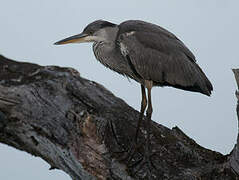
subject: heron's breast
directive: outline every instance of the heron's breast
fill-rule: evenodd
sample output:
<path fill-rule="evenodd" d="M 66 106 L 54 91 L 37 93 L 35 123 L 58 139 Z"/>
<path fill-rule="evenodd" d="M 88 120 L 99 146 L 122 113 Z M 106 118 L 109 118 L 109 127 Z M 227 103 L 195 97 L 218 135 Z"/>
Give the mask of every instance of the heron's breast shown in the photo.
<path fill-rule="evenodd" d="M 135 79 L 134 74 L 127 61 L 125 58 L 122 54 L 121 50 L 113 46 L 109 47 L 108 47 L 109 45 L 102 43 L 94 43 L 93 46 L 93 50 L 96 58 L 100 63 L 114 71 L 118 73 L 133 79 Z"/>
<path fill-rule="evenodd" d="M 114 64 L 110 61 L 112 61 L 112 55 L 113 55 L 108 47 L 104 45 L 104 42 L 98 42 L 93 44 L 93 51 L 95 56 L 97 60 L 101 62 L 103 65 L 112 69 L 114 68 Z"/>

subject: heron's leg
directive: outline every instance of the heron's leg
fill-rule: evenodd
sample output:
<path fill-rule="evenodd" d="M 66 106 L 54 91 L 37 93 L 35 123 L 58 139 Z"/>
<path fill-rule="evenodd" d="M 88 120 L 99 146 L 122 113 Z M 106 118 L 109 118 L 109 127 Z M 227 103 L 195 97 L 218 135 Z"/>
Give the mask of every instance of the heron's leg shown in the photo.
<path fill-rule="evenodd" d="M 144 114 L 147 104 L 146 94 L 145 92 L 145 88 L 142 84 L 141 86 L 141 92 L 142 96 L 141 105 L 140 115 L 138 120 L 136 132 L 135 137 L 135 142 L 137 145 L 137 140 L 140 127 Z"/>
<path fill-rule="evenodd" d="M 147 92 L 148 106 L 146 112 L 146 122 L 145 126 L 146 132 L 147 133 L 146 136 L 145 149 L 144 156 L 139 160 L 134 163 L 134 167 L 135 166 L 139 165 L 140 170 L 146 163 L 147 169 L 147 178 L 151 180 L 152 178 L 153 180 L 152 173 L 152 169 L 156 169 L 153 163 L 152 162 L 150 156 L 151 158 L 152 154 L 150 146 L 151 146 L 150 139 L 150 134 L 151 120 L 152 112 L 153 112 L 151 96 L 151 92 L 153 84 L 153 82 L 148 80 L 146 80 L 145 83 L 146 89 L 147 87 Z M 137 171 L 136 172 L 137 174 Z"/>
<path fill-rule="evenodd" d="M 146 86 L 148 93 L 147 92 L 148 98 L 148 107 L 146 113 L 147 120 L 146 125 L 147 136 L 146 139 L 147 137 L 146 142 L 147 140 L 146 144 L 146 147 L 149 148 L 150 138 L 150 131 L 151 121 L 152 111 L 153 113 L 152 104 L 151 95 L 151 91 L 153 84 L 153 82 L 151 81 L 146 81 Z"/>
<path fill-rule="evenodd" d="M 132 145 L 128 155 L 128 163 L 132 158 L 132 157 L 135 152 L 137 148 L 137 144 L 136 146 L 137 141 L 137 137 L 139 133 L 139 130 L 143 117 L 147 104 L 147 99 L 148 97 L 148 105 L 146 113 L 146 118 L 147 118 L 145 126 L 147 134 L 146 133 L 146 138 L 145 151 L 144 156 L 129 166 L 131 167 L 135 167 L 139 165 L 140 169 L 146 164 L 147 166 L 147 173 L 148 179 L 153 179 L 152 174 L 152 169 L 156 169 L 152 162 L 150 157 L 152 156 L 150 146 L 150 134 L 151 118 L 153 110 L 152 105 L 151 95 L 151 91 L 153 86 L 153 82 L 151 81 L 145 81 L 145 85 L 147 89 L 147 98 L 146 99 L 145 87 L 143 86 L 141 86 L 142 96 L 141 107 L 140 116 L 138 121 L 136 133 L 135 140 L 136 143 L 133 143 L 133 147 Z M 137 173 L 137 169 L 136 172 L 134 173 Z"/>
<path fill-rule="evenodd" d="M 127 149 L 127 153 L 126 156 L 121 159 L 122 160 L 126 160 L 126 158 L 128 162 L 131 161 L 131 160 L 139 147 L 139 145 L 137 143 L 138 136 L 140 128 L 144 114 L 147 104 L 147 100 L 146 95 L 145 88 L 142 84 L 141 87 L 141 96 L 142 94 L 141 106 L 139 118 L 137 124 L 136 133 L 134 139 L 131 144 L 128 150 Z"/>
<path fill-rule="evenodd" d="M 146 125 L 146 129 L 147 133 L 146 138 L 145 155 L 145 160 L 147 164 L 148 168 L 148 169 L 147 173 L 150 178 L 151 176 L 151 170 L 153 166 L 154 168 L 154 166 L 150 158 L 151 154 L 151 152 L 150 145 L 151 147 L 150 138 L 151 122 L 151 118 L 153 110 L 152 106 L 151 93 L 152 88 L 153 84 L 153 82 L 151 81 L 146 81 L 146 85 L 148 98 L 148 105 L 146 113 L 147 120 Z"/>

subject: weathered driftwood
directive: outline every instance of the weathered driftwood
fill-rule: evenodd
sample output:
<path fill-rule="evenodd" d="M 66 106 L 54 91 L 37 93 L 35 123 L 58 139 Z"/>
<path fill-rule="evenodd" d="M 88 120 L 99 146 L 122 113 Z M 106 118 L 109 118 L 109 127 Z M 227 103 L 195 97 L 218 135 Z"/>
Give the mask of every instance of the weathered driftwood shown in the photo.
<path fill-rule="evenodd" d="M 145 137 L 144 122 L 140 132 L 139 144 L 142 144 L 137 153 L 130 162 L 119 160 L 127 150 L 134 136 L 137 121 L 139 113 L 99 84 L 82 78 L 76 70 L 69 68 L 64 68 L 53 66 L 47 66 L 45 67 L 29 63 L 22 63 L 13 61 L 0 56 L 0 142 L 4 143 L 42 158 L 50 164 L 52 169 L 56 168 L 64 171 L 70 175 L 72 179 L 81 179 L 85 180 L 90 179 L 147 179 L 146 174 L 146 166 L 140 162 L 144 148 Z M 155 179 L 176 179 L 180 180 L 185 179 L 213 179 L 217 180 L 238 179 L 239 169 L 239 156 L 238 141 L 233 150 L 230 154 L 225 156 L 217 152 L 206 149 L 200 146 L 193 140 L 187 136 L 178 128 L 169 129 L 153 122 L 151 139 L 152 143 L 152 160 L 156 168 L 151 170 L 152 174 Z M 239 70 L 234 70 L 238 85 Z M 236 111 L 239 115 L 239 104 Z M 236 92 L 238 100 L 239 95 Z"/>

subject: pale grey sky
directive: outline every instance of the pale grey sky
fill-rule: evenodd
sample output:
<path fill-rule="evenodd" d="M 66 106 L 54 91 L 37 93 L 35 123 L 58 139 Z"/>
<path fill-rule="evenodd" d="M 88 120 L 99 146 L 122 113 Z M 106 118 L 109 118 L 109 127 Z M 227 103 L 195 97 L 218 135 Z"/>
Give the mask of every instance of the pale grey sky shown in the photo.
<path fill-rule="evenodd" d="M 0 20 L 1 24 L 0 35 L 0 53 L 10 58 L 23 61 L 27 61 L 44 65 L 55 65 L 73 67 L 79 71 L 83 77 L 99 82 L 136 109 L 140 108 L 140 86 L 133 81 L 129 82 L 123 77 L 107 69 L 95 60 L 92 50 L 91 44 L 78 44 L 63 46 L 53 46 L 54 42 L 61 39 L 81 32 L 84 27 L 90 22 L 98 19 L 102 19 L 118 23 L 130 19 L 139 19 L 147 21 L 163 26 L 179 37 L 195 54 L 197 61 L 209 78 L 214 86 L 214 91 L 210 98 L 200 94 L 187 92 L 171 88 L 153 88 L 153 120 L 158 122 L 168 127 L 178 126 L 198 143 L 205 147 L 225 154 L 230 152 L 236 142 L 237 130 L 237 122 L 235 109 L 236 101 L 234 94 L 236 85 L 231 69 L 238 67 L 239 55 L 238 51 L 239 13 L 238 9 L 239 5 L 239 0 L 219 0 L 203 1 L 193 0 L 149 1 L 125 0 L 117 1 L 103 0 L 99 1 L 59 0 L 43 0 L 39 1 L 31 0 L 9 0 L 1 2 L 0 11 Z M 48 171 L 49 165 L 42 160 L 4 145 L 0 145 L 0 179 L 8 180 L 21 179 L 28 179 L 41 180 L 45 179 L 60 180 L 71 179 L 66 175 L 58 170 Z"/>

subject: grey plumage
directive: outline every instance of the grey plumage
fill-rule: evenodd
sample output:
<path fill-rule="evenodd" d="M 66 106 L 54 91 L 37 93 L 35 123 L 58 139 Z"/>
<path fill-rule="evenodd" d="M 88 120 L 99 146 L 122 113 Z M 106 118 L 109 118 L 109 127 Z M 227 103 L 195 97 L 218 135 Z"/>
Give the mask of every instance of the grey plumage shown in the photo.
<path fill-rule="evenodd" d="M 153 86 L 169 86 L 189 91 L 199 92 L 209 96 L 213 88 L 210 82 L 199 66 L 197 65 L 195 57 L 191 51 L 176 36 L 160 26 L 142 21 L 136 20 L 132 20 L 126 21 L 118 25 L 103 20 L 99 20 L 89 24 L 83 31 L 82 33 L 62 40 L 55 43 L 56 44 L 76 43 L 85 42 L 94 42 L 93 46 L 93 50 L 96 57 L 103 65 L 123 75 L 135 80 L 141 84 L 142 97 L 140 114 L 135 137 L 135 141 L 133 143 L 137 144 L 137 137 L 139 133 L 139 129 L 146 107 L 147 123 L 146 122 L 147 137 L 145 153 L 145 159 L 150 167 L 150 138 L 149 134 L 152 111 L 151 90 Z M 129 154 L 137 151 L 130 149 Z M 132 145 L 131 148 L 135 147 L 137 150 L 137 145 Z M 147 97 L 146 94 L 145 88 L 147 88 Z"/>
<path fill-rule="evenodd" d="M 160 27 L 153 24 L 148 23 L 141 21 L 126 21 L 120 25 L 119 35 L 117 40 L 121 42 L 127 49 L 129 58 L 134 66 L 136 70 L 141 76 L 144 79 L 152 80 L 154 83 L 154 85 L 165 86 L 170 86 L 186 90 L 200 92 L 207 95 L 211 95 L 212 86 L 210 82 L 200 68 L 196 63 L 195 57 L 192 53 L 176 36 L 164 29 Z"/>
<path fill-rule="evenodd" d="M 133 79 L 144 85 L 144 80 L 152 80 L 154 86 L 170 86 L 181 89 L 191 91 L 200 92 L 207 95 L 210 95 L 213 88 L 210 82 L 196 62 L 195 56 L 193 54 L 176 36 L 160 26 L 142 21 L 136 20 L 129 20 L 117 25 L 106 21 L 98 20 L 88 25 L 83 32 L 94 35 L 94 34 L 105 37 L 98 41 L 94 41 L 93 50 L 96 57 L 103 65 L 117 72 Z"/>

